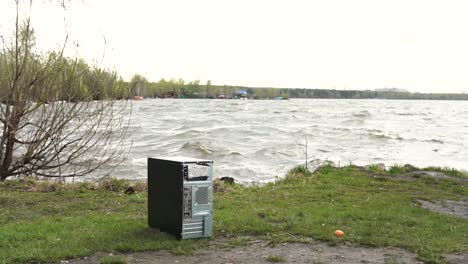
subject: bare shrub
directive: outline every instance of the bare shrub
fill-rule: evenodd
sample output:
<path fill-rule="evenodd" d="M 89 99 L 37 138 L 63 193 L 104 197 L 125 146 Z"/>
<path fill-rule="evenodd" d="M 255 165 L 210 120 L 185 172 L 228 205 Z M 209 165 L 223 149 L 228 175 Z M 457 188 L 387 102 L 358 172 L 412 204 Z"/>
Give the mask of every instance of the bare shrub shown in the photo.
<path fill-rule="evenodd" d="M 62 50 L 43 54 L 35 50 L 34 42 L 35 38 L 29 19 L 20 22 L 17 3 L 17 15 L 12 40 L 7 42 L 2 36 L 2 46 L 0 55 L 0 181 L 12 176 L 25 177 L 57 177 L 61 178 L 82 176 L 105 166 L 117 165 L 126 149 L 124 142 L 130 112 L 128 103 L 116 100 L 126 97 L 127 89 L 123 81 L 116 73 L 89 66 L 81 60 L 65 58 Z"/>

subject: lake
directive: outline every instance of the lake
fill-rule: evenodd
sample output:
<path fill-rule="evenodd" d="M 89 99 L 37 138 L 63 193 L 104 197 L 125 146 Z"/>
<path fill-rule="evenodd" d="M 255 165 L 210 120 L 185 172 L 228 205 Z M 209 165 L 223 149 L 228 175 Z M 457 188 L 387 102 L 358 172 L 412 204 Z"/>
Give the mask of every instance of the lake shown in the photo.
<path fill-rule="evenodd" d="M 380 163 L 388 165 L 409 163 L 418 166 L 445 166 L 468 170 L 468 101 L 354 100 L 312 99 L 272 100 L 220 100 L 198 99 L 147 99 L 133 102 L 131 123 L 129 127 L 129 138 L 134 141 L 126 160 L 111 174 L 118 177 L 133 179 L 146 179 L 146 157 L 171 156 L 184 156 L 215 160 L 215 177 L 230 176 L 242 183 L 263 182 L 273 181 L 276 176 L 281 177 L 293 166 L 305 163 L 306 138 L 308 143 L 308 157 L 311 166 L 316 166 L 325 161 L 331 161 L 338 165 Z"/>

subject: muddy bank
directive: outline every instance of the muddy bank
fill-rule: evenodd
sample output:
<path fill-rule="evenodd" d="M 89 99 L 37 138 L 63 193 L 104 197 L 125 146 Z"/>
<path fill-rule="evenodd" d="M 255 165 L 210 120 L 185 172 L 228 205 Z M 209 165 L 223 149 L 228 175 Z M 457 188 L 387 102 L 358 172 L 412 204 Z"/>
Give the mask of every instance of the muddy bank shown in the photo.
<path fill-rule="evenodd" d="M 217 241 L 212 241 L 210 248 L 198 250 L 194 255 L 176 255 L 166 251 L 146 252 L 142 252 L 127 254 L 121 254 L 127 258 L 127 263 L 146 263 L 150 264 L 163 263 L 191 263 L 195 264 L 204 263 L 212 264 L 225 263 L 269 263 L 274 262 L 293 263 L 340 263 L 355 264 L 370 263 L 374 264 L 397 263 L 424 263 L 416 260 L 416 254 L 397 248 L 377 248 L 351 247 L 342 245 L 334 246 L 327 245 L 326 243 L 314 241 L 308 244 L 296 243 L 286 243 L 274 246 L 269 246 L 267 241 L 254 240 L 249 242 L 244 246 L 232 248 L 224 248 L 217 243 Z M 99 253 L 83 259 L 68 261 L 68 263 L 80 264 L 99 263 L 99 259 L 110 254 Z"/>
<path fill-rule="evenodd" d="M 468 202 L 466 201 L 455 201 L 451 200 L 437 201 L 432 202 L 428 201 L 421 200 L 417 200 L 417 202 L 421 204 L 422 207 L 432 211 L 434 212 L 456 216 L 468 219 Z"/>

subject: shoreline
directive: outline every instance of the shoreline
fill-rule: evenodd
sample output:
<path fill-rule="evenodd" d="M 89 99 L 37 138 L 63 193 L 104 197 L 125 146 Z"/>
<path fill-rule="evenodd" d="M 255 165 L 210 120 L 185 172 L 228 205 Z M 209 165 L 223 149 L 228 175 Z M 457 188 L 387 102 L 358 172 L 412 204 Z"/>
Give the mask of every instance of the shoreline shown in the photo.
<path fill-rule="evenodd" d="M 308 170 L 312 173 L 324 166 L 330 166 L 338 168 L 348 167 L 352 167 L 371 170 L 375 172 L 387 172 L 391 174 L 405 173 L 425 175 L 431 177 L 441 176 L 446 174 L 460 178 L 468 178 L 468 170 L 451 167 L 432 166 L 422 167 L 417 167 L 411 164 L 396 164 L 389 166 L 383 163 L 370 163 L 366 165 L 356 165 L 358 164 L 343 165 L 337 164 L 331 161 L 326 160 L 318 164 L 316 164 L 308 167 Z M 109 175 L 99 178 L 94 178 L 78 177 L 72 180 L 71 178 L 64 178 L 64 181 L 58 178 L 44 178 L 38 179 L 24 178 L 7 178 L 6 181 L 23 181 L 51 183 L 82 184 L 98 184 L 102 183 L 105 185 L 113 184 L 133 186 L 131 185 L 136 184 L 138 189 L 143 188 L 139 185 L 146 183 L 146 178 L 142 179 L 137 179 L 116 177 L 111 175 Z M 234 177 L 222 175 L 213 179 L 215 180 L 225 178 L 231 180 L 236 183 L 246 187 L 255 186 L 261 186 L 275 182 L 284 179 L 292 169 L 290 169 L 281 177 L 276 176 L 273 179 L 262 182 L 254 180 L 246 181 L 240 181 Z M 292 168 L 305 167 L 305 165 L 297 165 Z"/>
<path fill-rule="evenodd" d="M 97 185 L 87 182 L 68 184 L 39 181 L 8 181 L 0 183 L 0 203 L 4 212 L 0 215 L 0 249 L 0 263 L 59 262 L 88 258 L 94 260 L 97 252 L 107 252 L 124 257 L 124 263 L 133 263 L 130 255 L 122 252 L 139 252 L 149 258 L 160 256 L 163 249 L 167 251 L 171 260 L 178 260 L 177 255 L 198 256 L 196 252 L 216 252 L 226 247 L 232 248 L 247 247 L 254 241 L 260 240 L 269 245 L 304 243 L 312 245 L 333 245 L 332 250 L 345 246 L 352 252 L 359 252 L 360 247 L 381 248 L 395 247 L 416 255 L 409 263 L 443 263 L 452 255 L 466 258 L 468 251 L 465 246 L 468 229 L 468 219 L 463 216 L 446 214 L 435 206 L 450 210 L 451 206 L 468 206 L 467 176 L 455 170 L 445 171 L 413 170 L 408 166 L 395 167 L 390 170 L 383 170 L 378 165 L 335 167 L 326 164 L 312 173 L 301 166 L 291 169 L 285 177 L 261 186 L 245 186 L 218 181 L 215 185 L 213 239 L 181 240 L 147 227 L 146 189 L 143 182 L 132 182 L 133 192 L 129 191 L 129 181 L 110 179 Z M 287 261 L 295 259 L 283 251 L 265 251 L 267 255 L 250 255 L 261 263 L 268 263 L 268 258 Z M 336 238 L 332 233 L 337 229 L 344 230 L 345 236 Z M 391 259 L 382 258 L 376 263 L 385 263 Z M 224 245 L 218 245 L 219 239 L 225 241 Z M 320 253 L 312 258 L 318 260 Z"/>
<path fill-rule="evenodd" d="M 417 99 L 413 98 L 340 98 L 318 97 L 290 97 L 286 99 L 264 98 L 248 98 L 244 99 L 236 98 L 210 98 L 206 97 L 200 98 L 188 98 L 166 97 L 145 97 L 142 99 L 137 100 L 131 99 L 121 99 L 123 100 L 142 101 L 146 99 L 160 99 L 195 100 L 252 100 L 282 101 L 295 100 L 353 100 L 351 101 L 360 100 L 381 100 L 404 101 L 462 101 L 466 102 L 468 99 L 444 99 L 436 98 L 438 99 L 424 98 Z"/>

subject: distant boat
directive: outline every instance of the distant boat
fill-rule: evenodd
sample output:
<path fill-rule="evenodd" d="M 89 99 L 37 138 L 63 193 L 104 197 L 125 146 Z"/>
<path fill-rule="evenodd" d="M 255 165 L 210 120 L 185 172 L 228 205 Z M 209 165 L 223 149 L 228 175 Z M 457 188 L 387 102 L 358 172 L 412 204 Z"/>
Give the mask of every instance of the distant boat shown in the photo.
<path fill-rule="evenodd" d="M 141 96 L 134 96 L 134 98 L 133 99 L 137 101 L 143 100 L 145 98 Z"/>

